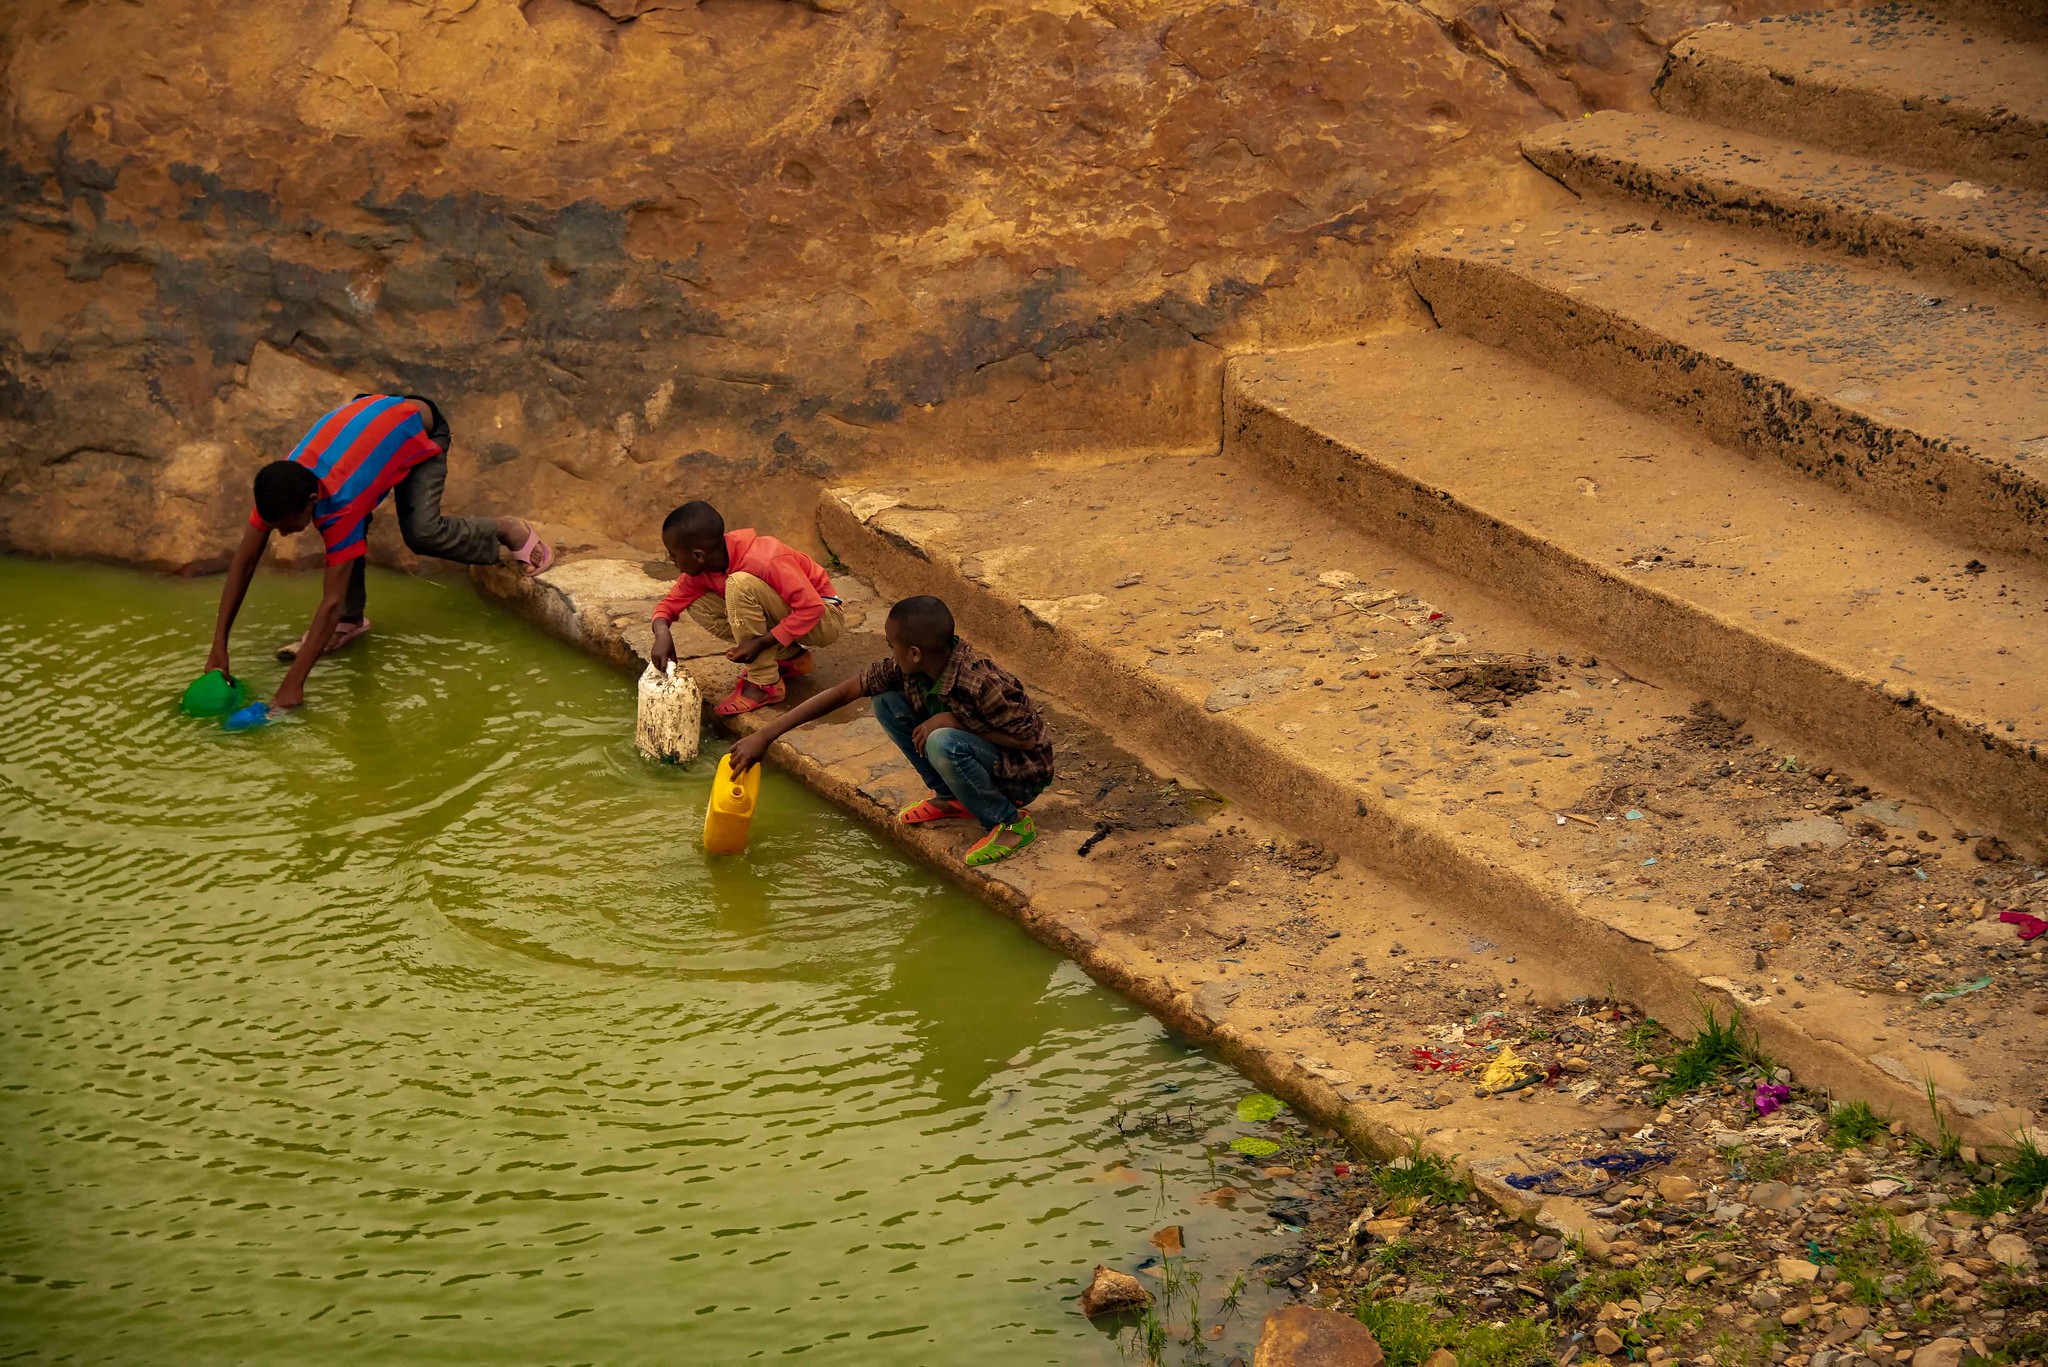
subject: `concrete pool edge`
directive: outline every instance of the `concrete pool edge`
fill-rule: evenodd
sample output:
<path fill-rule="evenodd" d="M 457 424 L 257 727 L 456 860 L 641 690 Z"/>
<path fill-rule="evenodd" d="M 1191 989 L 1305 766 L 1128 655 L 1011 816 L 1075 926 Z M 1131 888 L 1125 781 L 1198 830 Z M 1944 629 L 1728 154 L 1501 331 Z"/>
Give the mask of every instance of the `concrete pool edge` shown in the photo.
<path fill-rule="evenodd" d="M 840 725 L 820 724 L 783 738 L 771 754 L 778 767 L 885 839 L 1002 914 L 1184 1038 L 1205 1048 L 1310 1119 L 1334 1129 L 1360 1151 L 1384 1162 L 1415 1147 L 1448 1160 L 1500 1211 L 1582 1241 L 1594 1255 L 1604 1255 L 1614 1231 L 1576 1198 L 1531 1196 L 1505 1184 L 1502 1175 L 1542 1161 L 1562 1146 L 1561 1125 L 1551 1108 L 1495 1106 L 1476 1129 L 1467 1102 L 1440 1102 L 1461 1115 L 1371 1101 L 1375 1080 L 1398 1075 L 1392 1064 L 1362 1065 L 1357 1051 L 1333 1064 L 1271 1021 L 1233 1018 L 1237 991 L 1189 979 L 1187 961 L 1158 969 L 1166 957 L 1082 903 L 1111 880 L 1144 878 L 1145 868 L 1107 848 L 1090 863 L 1087 880 L 1046 874 L 1055 856 L 1044 839 L 1031 856 L 987 871 L 968 868 L 960 858 L 966 843 L 957 830 L 903 827 L 894 814 L 916 782 L 871 721 L 864 718 Z M 646 616 L 665 586 L 646 570 L 656 558 L 632 547 L 594 545 L 533 580 L 501 565 L 471 572 L 479 591 L 566 642 L 622 670 L 638 672 L 651 642 Z M 723 696 L 737 672 L 708 638 L 684 622 L 677 629 L 678 650 L 708 700 Z M 851 622 L 866 619 L 876 605 L 872 589 L 849 575 L 838 574 Z M 718 722 L 729 734 L 744 734 L 763 723 L 757 716 Z M 1250 868 L 1236 870 L 1244 879 L 1261 876 Z M 1119 900 L 1126 883 L 1113 881 Z M 1442 1126 L 1439 1117 L 1467 1123 Z"/>

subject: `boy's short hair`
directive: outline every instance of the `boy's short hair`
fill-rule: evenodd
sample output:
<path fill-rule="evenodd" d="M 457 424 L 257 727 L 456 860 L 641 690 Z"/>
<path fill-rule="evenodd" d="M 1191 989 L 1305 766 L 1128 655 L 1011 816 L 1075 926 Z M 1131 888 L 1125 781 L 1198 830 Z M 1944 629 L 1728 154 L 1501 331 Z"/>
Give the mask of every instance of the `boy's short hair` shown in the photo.
<path fill-rule="evenodd" d="M 678 506 L 669 513 L 663 522 L 661 532 L 664 543 L 674 542 L 686 548 L 709 545 L 723 538 L 726 526 L 721 515 L 709 502 L 694 500 Z"/>
<path fill-rule="evenodd" d="M 320 494 L 319 480 L 310 468 L 292 461 L 280 460 L 265 465 L 255 474 L 253 490 L 256 511 L 265 522 L 273 525 L 304 510 Z"/>
<path fill-rule="evenodd" d="M 950 647 L 955 642 L 955 623 L 950 609 L 940 598 L 930 595 L 918 595 L 899 600 L 889 611 L 887 620 L 897 627 L 899 640 L 906 646 L 931 651 Z"/>

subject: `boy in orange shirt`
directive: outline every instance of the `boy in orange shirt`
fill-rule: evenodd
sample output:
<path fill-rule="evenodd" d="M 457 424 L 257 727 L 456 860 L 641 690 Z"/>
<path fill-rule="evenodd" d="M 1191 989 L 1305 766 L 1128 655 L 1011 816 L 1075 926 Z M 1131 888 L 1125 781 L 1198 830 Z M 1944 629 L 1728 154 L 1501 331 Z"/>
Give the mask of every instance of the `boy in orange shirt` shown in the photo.
<path fill-rule="evenodd" d="M 825 572 L 810 556 L 749 528 L 727 533 L 722 516 L 707 502 L 693 500 L 674 509 L 662 524 L 663 545 L 682 576 L 653 611 L 653 666 L 660 671 L 676 658 L 670 623 L 685 613 L 716 637 L 734 643 L 726 657 L 747 666 L 742 677 L 714 710 L 720 716 L 735 716 L 784 701 L 786 679 L 809 674 L 815 665 L 810 649 L 830 645 L 844 633 L 842 604 Z"/>

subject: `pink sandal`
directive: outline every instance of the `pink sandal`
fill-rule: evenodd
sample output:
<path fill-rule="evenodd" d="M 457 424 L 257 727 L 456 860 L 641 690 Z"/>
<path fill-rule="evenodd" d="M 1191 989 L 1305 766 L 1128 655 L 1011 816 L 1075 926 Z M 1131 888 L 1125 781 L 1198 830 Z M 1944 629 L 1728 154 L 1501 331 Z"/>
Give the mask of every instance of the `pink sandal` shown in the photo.
<path fill-rule="evenodd" d="M 787 695 L 787 688 L 779 683 L 768 689 L 761 689 L 742 676 L 735 684 L 729 695 L 714 708 L 715 715 L 728 717 L 740 715 L 783 702 Z M 756 696 L 748 696 L 747 691 L 750 686 L 755 688 Z"/>
<path fill-rule="evenodd" d="M 359 622 L 353 623 L 344 622 L 338 623 L 327 647 L 322 653 L 323 657 L 341 650 L 369 632 L 371 625 L 370 620 L 366 618 Z M 280 662 L 291 663 L 305 649 L 309 633 L 292 643 L 279 648 L 275 653 Z"/>
<path fill-rule="evenodd" d="M 523 545 L 513 553 L 513 558 L 527 566 L 526 577 L 536 577 L 551 568 L 555 559 L 555 552 L 551 545 L 541 539 L 537 526 L 528 520 L 529 536 Z"/>

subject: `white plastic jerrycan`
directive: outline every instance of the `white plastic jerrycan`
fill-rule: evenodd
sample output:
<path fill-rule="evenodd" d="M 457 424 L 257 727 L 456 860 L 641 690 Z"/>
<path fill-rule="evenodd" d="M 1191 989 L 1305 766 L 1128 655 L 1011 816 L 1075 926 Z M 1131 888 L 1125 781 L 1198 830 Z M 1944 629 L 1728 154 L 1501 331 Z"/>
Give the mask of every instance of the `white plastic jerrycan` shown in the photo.
<path fill-rule="evenodd" d="M 649 664 L 638 683 L 638 709 L 636 737 L 639 748 L 650 757 L 674 763 L 688 763 L 699 754 L 701 740 L 702 698 L 694 679 L 671 663 L 660 674 Z"/>

